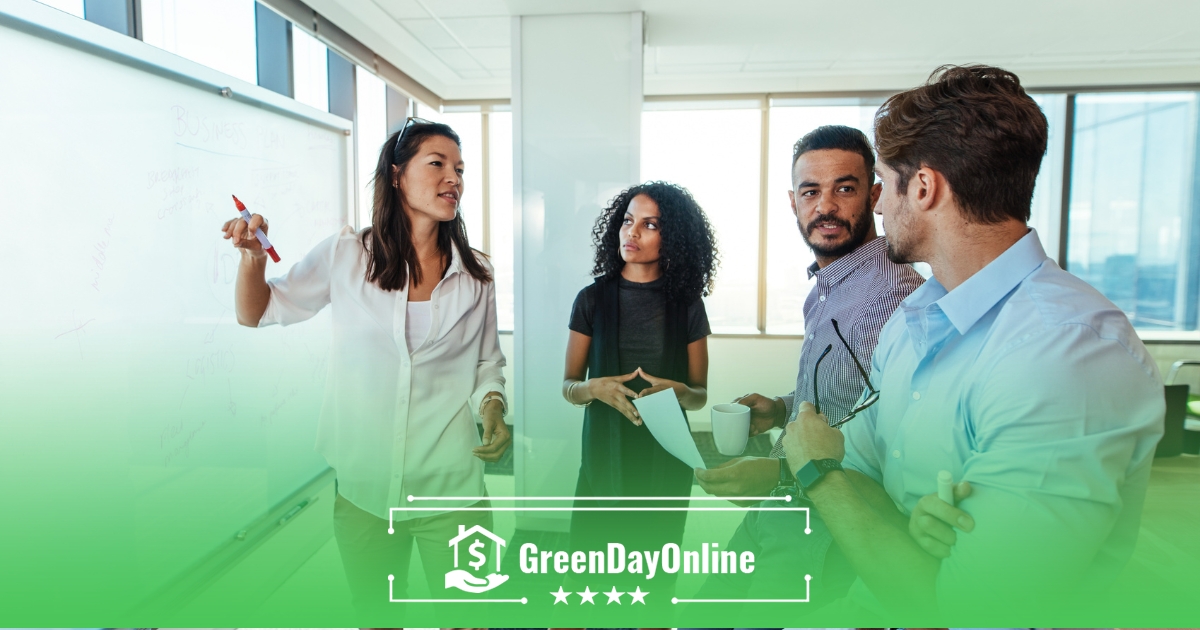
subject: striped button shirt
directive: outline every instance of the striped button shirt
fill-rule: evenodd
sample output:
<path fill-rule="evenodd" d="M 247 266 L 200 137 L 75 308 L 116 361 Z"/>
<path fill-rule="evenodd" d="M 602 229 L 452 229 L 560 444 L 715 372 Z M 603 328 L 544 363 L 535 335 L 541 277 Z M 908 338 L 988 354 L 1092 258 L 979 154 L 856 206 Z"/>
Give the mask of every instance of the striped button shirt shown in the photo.
<path fill-rule="evenodd" d="M 903 300 L 923 283 L 923 278 L 909 265 L 892 263 L 887 257 L 885 237 L 878 237 L 820 269 L 815 262 L 808 269 L 809 279 L 816 277 L 816 283 L 804 303 L 805 336 L 800 359 L 795 389 L 783 398 L 788 424 L 795 419 L 800 401 L 814 402 L 814 386 L 819 389 L 820 408 L 832 424 L 846 416 L 864 392 L 865 384 L 845 346 L 837 338 L 831 320 L 837 320 L 839 328 L 864 368 L 869 370 L 872 356 L 882 328 Z M 812 381 L 814 365 L 826 347 L 832 343 L 832 349 L 821 363 L 817 382 Z M 782 434 L 771 451 L 771 456 L 783 456 Z"/>

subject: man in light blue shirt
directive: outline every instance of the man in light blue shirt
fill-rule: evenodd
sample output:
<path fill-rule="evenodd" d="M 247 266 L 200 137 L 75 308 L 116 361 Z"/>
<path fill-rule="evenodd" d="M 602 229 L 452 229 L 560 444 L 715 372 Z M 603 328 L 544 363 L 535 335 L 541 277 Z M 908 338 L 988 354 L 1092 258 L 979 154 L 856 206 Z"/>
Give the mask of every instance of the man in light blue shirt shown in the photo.
<path fill-rule="evenodd" d="M 838 431 L 808 405 L 784 438 L 788 460 L 807 496 L 860 576 L 849 601 L 896 611 L 997 614 L 1019 606 L 1022 612 L 1056 612 L 1099 599 L 1132 554 L 1155 446 L 1161 436 L 1164 402 L 1161 375 L 1123 313 L 1101 294 L 1051 261 L 1027 223 L 1034 182 L 1046 143 L 1046 120 L 1014 75 L 998 68 L 952 67 L 939 70 L 927 85 L 894 96 L 876 114 L 877 169 L 885 188 L 876 212 L 882 214 L 893 262 L 929 262 L 934 276 L 909 296 L 885 326 L 872 361 L 871 382 L 880 393 L 879 402 Z M 964 513 L 944 559 L 926 552 L 907 531 L 921 497 L 936 493 L 938 473 L 944 470 L 973 488 L 958 506 Z"/>

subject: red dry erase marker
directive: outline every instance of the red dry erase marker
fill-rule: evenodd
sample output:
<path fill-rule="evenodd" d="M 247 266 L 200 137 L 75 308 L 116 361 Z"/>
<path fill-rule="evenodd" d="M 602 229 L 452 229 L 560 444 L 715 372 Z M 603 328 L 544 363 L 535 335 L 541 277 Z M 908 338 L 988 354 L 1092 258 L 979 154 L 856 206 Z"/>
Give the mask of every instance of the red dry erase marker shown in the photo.
<path fill-rule="evenodd" d="M 280 258 L 268 240 L 266 235 L 261 228 L 256 229 L 255 235 L 261 244 L 263 248 L 268 254 L 274 262 L 278 263 Z M 233 196 L 235 204 L 245 221 L 250 222 L 252 217 L 242 202 Z"/>

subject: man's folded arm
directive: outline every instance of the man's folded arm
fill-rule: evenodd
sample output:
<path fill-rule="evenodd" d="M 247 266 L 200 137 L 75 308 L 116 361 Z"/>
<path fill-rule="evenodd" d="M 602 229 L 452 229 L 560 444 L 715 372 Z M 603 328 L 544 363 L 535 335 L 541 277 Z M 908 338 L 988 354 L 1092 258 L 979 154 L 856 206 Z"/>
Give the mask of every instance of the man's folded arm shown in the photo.
<path fill-rule="evenodd" d="M 967 427 L 972 433 L 972 454 L 964 463 L 962 478 L 972 484 L 974 493 L 958 506 L 972 516 L 977 526 L 969 533 L 959 532 L 951 556 L 943 562 L 936 588 L 943 610 L 1012 598 L 1051 604 L 1060 601 L 1070 587 L 1094 578 L 1094 562 L 1116 528 L 1136 528 L 1164 408 L 1161 380 L 1117 341 L 1101 339 L 1093 329 L 1080 326 L 1068 331 L 1056 330 L 1027 341 L 1028 346 L 1006 355 L 969 393 Z"/>
<path fill-rule="evenodd" d="M 892 610 L 925 613 L 936 612 L 935 588 L 939 565 L 938 559 L 924 552 L 907 533 L 906 520 L 897 510 L 884 502 L 891 503 L 882 487 L 869 478 L 853 470 L 830 473 L 811 491 L 810 496 L 841 550 L 865 584 L 884 606 Z M 886 516 L 888 508 L 900 518 Z"/>

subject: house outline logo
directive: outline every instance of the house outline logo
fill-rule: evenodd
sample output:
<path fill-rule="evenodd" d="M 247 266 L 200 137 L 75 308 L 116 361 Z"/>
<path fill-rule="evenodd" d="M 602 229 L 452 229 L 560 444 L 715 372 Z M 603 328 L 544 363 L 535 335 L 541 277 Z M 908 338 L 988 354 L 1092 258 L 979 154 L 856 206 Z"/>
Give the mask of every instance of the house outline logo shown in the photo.
<path fill-rule="evenodd" d="M 452 570 L 445 574 L 445 589 L 457 588 L 463 591 L 473 593 L 482 593 L 497 587 L 508 580 L 509 576 L 500 574 L 501 566 L 501 548 L 507 546 L 506 541 L 482 526 L 475 525 L 468 529 L 461 523 L 458 527 L 459 533 L 448 541 L 448 545 L 454 549 L 453 557 L 454 563 Z M 487 545 L 482 539 L 491 539 L 494 556 L 494 571 L 486 575 L 478 575 L 486 570 L 490 559 L 481 552 Z M 472 539 L 464 554 L 460 554 L 460 545 L 468 539 Z M 470 570 L 460 568 L 460 559 Z M 467 556 L 475 558 L 470 560 Z"/>

